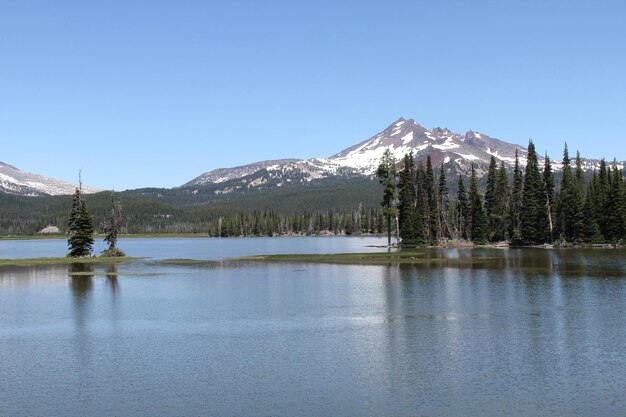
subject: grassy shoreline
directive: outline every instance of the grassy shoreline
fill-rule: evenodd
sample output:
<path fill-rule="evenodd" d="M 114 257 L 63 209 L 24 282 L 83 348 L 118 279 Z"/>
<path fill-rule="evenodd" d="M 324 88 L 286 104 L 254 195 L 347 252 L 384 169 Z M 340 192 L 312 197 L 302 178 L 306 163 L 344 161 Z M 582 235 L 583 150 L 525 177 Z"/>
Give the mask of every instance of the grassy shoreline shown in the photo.
<path fill-rule="evenodd" d="M 477 254 L 459 257 L 445 257 L 445 250 L 459 248 L 440 248 L 444 252 L 432 250 L 437 248 L 430 247 L 396 251 L 388 251 L 357 253 L 314 254 L 276 254 L 235 257 L 221 260 L 174 258 L 152 260 L 148 257 L 106 257 L 72 258 L 67 257 L 51 258 L 0 259 L 0 266 L 33 266 L 82 264 L 105 265 L 146 261 L 150 264 L 157 266 L 188 267 L 210 267 L 236 265 L 244 262 L 269 264 L 274 263 L 309 263 L 355 265 L 420 265 L 428 267 L 454 267 L 458 268 L 483 266 L 501 262 L 506 257 L 498 255 L 496 251 L 489 256 Z M 564 250 L 591 249 L 589 246 L 579 248 L 554 248 Z M 486 248 L 490 246 L 480 246 L 472 248 L 462 248 L 471 250 Z M 546 250 L 542 247 L 525 248 L 527 249 Z"/>
<path fill-rule="evenodd" d="M 0 266 L 15 266 L 19 267 L 40 266 L 63 265 L 81 264 L 98 265 L 104 265 L 128 263 L 146 258 L 130 257 L 101 257 L 79 258 L 60 257 L 56 258 L 44 258 L 4 259 L 0 259 Z"/>
<path fill-rule="evenodd" d="M 174 233 L 160 234 L 157 233 L 153 234 L 122 234 L 118 235 L 118 238 L 126 238 L 130 239 L 137 238 L 209 238 L 208 234 L 178 233 Z M 67 240 L 70 236 L 67 234 L 52 234 L 50 235 L 10 235 L 0 236 L 0 240 L 56 240 L 60 239 Z M 100 239 L 104 238 L 104 234 L 95 234 L 93 239 Z"/>
<path fill-rule="evenodd" d="M 218 239 L 256 238 L 261 238 L 270 237 L 274 238 L 289 237 L 352 237 L 381 237 L 382 235 L 369 234 L 353 235 L 348 236 L 342 235 L 327 235 L 323 234 L 315 235 L 303 235 L 295 234 L 272 236 L 237 236 L 219 237 L 211 236 L 205 233 L 139 233 L 137 234 L 119 234 L 118 238 L 130 239 L 141 238 L 195 238 Z M 0 236 L 0 240 L 50 240 L 59 239 L 68 240 L 69 234 L 51 234 L 49 235 L 8 235 Z M 93 238 L 98 239 L 104 238 L 104 234 L 95 234 Z"/>

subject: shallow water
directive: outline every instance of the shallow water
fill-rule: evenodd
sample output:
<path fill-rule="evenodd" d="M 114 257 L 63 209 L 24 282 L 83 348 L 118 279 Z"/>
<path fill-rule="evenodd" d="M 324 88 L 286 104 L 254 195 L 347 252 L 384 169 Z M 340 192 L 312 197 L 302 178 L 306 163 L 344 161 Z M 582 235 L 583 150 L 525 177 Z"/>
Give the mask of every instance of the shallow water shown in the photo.
<path fill-rule="evenodd" d="M 620 250 L 477 250 L 438 250 L 427 252 L 434 257 L 484 257 L 487 261 L 468 268 L 430 268 L 408 265 L 380 266 L 228 262 L 205 268 L 165 267 L 146 262 L 108 266 L 3 268 L 0 277 L 0 415 L 299 415 L 554 416 L 624 416 L 626 411 L 626 256 Z M 331 241 L 338 252 L 346 252 L 357 241 L 339 238 Z M 259 239 L 242 240 L 242 256 L 253 246 L 261 253 L 272 250 L 259 247 Z M 169 248 L 154 257 L 195 257 L 172 256 Z M 293 252 L 311 252 L 292 242 Z M 225 251 L 205 258 L 220 259 Z"/>

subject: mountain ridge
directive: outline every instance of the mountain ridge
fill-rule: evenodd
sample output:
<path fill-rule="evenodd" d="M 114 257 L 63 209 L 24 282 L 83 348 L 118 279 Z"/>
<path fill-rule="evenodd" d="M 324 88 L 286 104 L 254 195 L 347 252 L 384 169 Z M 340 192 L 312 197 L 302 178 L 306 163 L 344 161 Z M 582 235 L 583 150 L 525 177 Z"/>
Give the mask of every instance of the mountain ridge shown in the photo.
<path fill-rule="evenodd" d="M 0 191 L 9 194 L 30 196 L 55 195 L 67 195 L 72 194 L 78 185 L 73 184 L 60 180 L 24 171 L 6 163 L 0 162 Z M 95 188 L 82 186 L 83 193 L 95 193 L 101 190 Z"/>
<path fill-rule="evenodd" d="M 517 149 L 522 169 L 526 164 L 527 150 L 524 146 L 513 144 L 477 131 L 469 130 L 463 134 L 455 133 L 444 127 L 427 128 L 409 118 L 400 117 L 381 131 L 365 140 L 326 157 L 304 159 L 288 158 L 265 160 L 229 168 L 218 168 L 204 173 L 173 189 L 193 194 L 211 193 L 217 196 L 254 190 L 301 185 L 324 179 L 341 178 L 373 178 L 384 151 L 390 150 L 398 164 L 406 153 L 412 153 L 417 162 L 424 161 L 429 154 L 434 167 L 444 165 L 448 175 L 469 173 L 471 164 L 475 164 L 477 175 L 483 175 L 492 156 L 512 169 Z M 76 186 L 67 182 L 23 171 L 11 165 L 0 162 L 0 192 L 18 195 L 35 196 L 72 194 Z M 600 160 L 583 158 L 583 167 L 587 172 L 599 167 Z M 552 161 L 552 166 L 555 171 L 561 170 L 561 158 Z M 83 192 L 90 193 L 101 191 L 94 188 L 83 187 Z M 624 165 L 624 161 L 617 163 L 621 169 Z M 540 157 L 538 162 L 543 163 L 544 158 Z"/>
<path fill-rule="evenodd" d="M 266 161 L 233 168 L 222 168 L 204 173 L 178 188 L 191 188 L 224 183 L 224 188 L 215 190 L 216 195 L 272 186 L 279 187 L 297 182 L 303 183 L 335 176 L 374 176 L 384 150 L 390 150 L 398 164 L 405 154 L 412 153 L 416 161 L 423 161 L 429 154 L 434 166 L 445 165 L 450 173 L 468 173 L 472 164 L 476 165 L 478 175 L 484 174 L 492 156 L 510 168 L 514 166 L 516 150 L 522 169 L 526 164 L 527 148 L 521 145 L 513 144 L 477 131 L 469 130 L 463 134 L 455 133 L 446 128 L 436 127 L 429 130 L 412 120 L 401 117 L 383 130 L 367 139 L 327 157 L 297 160 L 289 159 Z M 582 158 L 583 169 L 589 171 L 599 167 L 600 160 Z M 552 160 L 552 166 L 555 171 L 561 170 L 561 159 Z M 226 181 L 211 181 L 207 179 L 219 177 L 229 179 Z M 540 157 L 539 162 L 543 164 L 544 158 Z M 620 168 L 625 164 L 620 161 Z"/>

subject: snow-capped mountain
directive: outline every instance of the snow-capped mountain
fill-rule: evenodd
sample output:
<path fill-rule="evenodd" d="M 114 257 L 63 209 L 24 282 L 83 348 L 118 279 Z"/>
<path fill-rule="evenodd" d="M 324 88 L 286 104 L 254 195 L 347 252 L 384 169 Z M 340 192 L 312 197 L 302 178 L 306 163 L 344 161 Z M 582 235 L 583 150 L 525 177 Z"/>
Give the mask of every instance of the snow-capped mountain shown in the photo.
<path fill-rule="evenodd" d="M 469 131 L 463 135 L 454 133 L 445 128 L 426 129 L 411 119 L 400 118 L 383 131 L 361 143 L 346 149 L 327 159 L 331 164 L 354 168 L 363 174 L 368 175 L 374 174 L 385 150 L 389 149 L 398 162 L 411 151 L 417 160 L 423 159 L 429 154 L 434 164 L 453 162 L 463 165 L 473 162 L 482 163 L 488 163 L 492 155 L 508 164 L 514 164 L 515 149 L 518 149 L 521 164 L 525 162 L 527 151 L 524 147 L 507 143 L 473 131 Z"/>
<path fill-rule="evenodd" d="M 463 134 L 454 133 L 446 128 L 438 128 L 428 129 L 418 124 L 412 119 L 400 118 L 379 133 L 366 140 L 329 157 L 304 160 L 287 159 L 268 161 L 232 168 L 223 168 L 208 172 L 183 185 L 187 189 L 201 186 L 224 184 L 223 189 L 215 189 L 214 194 L 225 194 L 238 190 L 266 187 L 279 187 L 290 184 L 305 183 L 322 178 L 354 176 L 370 176 L 374 175 L 384 152 L 389 149 L 398 162 L 407 154 L 411 152 L 417 161 L 422 161 L 430 154 L 434 167 L 444 163 L 447 171 L 467 173 L 472 163 L 476 166 L 478 175 L 484 174 L 492 156 L 511 168 L 514 164 L 516 149 L 522 169 L 526 165 L 527 149 L 522 146 L 506 142 L 471 130 Z M 583 169 L 591 170 L 599 166 L 599 160 L 583 159 Z M 553 170 L 561 170 L 560 158 L 552 161 Z M 541 156 L 538 162 L 543 163 Z"/>
<path fill-rule="evenodd" d="M 232 168 L 222 168 L 208 172 L 183 185 L 186 188 L 215 184 L 228 183 L 224 190 L 217 190 L 216 193 L 228 193 L 237 188 L 252 188 L 272 185 L 281 186 L 287 183 L 308 182 L 313 180 L 335 176 L 370 176 L 374 174 L 385 150 L 389 149 L 398 162 L 411 151 L 417 160 L 423 160 L 429 154 L 434 165 L 453 163 L 456 169 L 467 171 L 471 162 L 481 166 L 487 165 L 492 155 L 510 165 L 514 163 L 515 150 L 519 149 L 520 163 L 525 164 L 527 151 L 524 147 L 507 143 L 480 133 L 469 131 L 463 135 L 457 134 L 443 128 L 426 129 L 411 119 L 400 118 L 378 134 L 364 141 L 327 158 L 316 158 L 305 160 L 288 159 L 258 162 L 253 164 Z"/>
<path fill-rule="evenodd" d="M 10 165 L 0 162 L 0 192 L 11 194 L 30 196 L 51 195 L 67 195 L 72 194 L 77 186 L 60 180 L 39 175 L 23 171 Z M 82 190 L 86 193 L 94 193 L 101 190 L 83 186 Z"/>
<path fill-rule="evenodd" d="M 277 160 L 262 161 L 232 168 L 219 168 L 206 173 L 196 178 L 191 182 L 183 186 L 191 185 L 216 184 L 243 177 L 252 174 L 261 170 L 291 164 L 299 161 L 296 159 L 283 159 Z"/>

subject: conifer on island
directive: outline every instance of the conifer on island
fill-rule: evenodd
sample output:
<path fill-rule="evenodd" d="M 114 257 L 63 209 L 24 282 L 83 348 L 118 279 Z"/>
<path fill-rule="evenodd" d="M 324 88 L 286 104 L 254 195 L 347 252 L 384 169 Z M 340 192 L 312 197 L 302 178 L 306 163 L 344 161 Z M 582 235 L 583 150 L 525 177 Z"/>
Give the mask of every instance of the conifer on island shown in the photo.
<path fill-rule="evenodd" d="M 105 232 L 104 242 L 108 244 L 108 249 L 101 252 L 101 256 L 118 257 L 126 256 L 124 252 L 117 248 L 117 241 L 119 230 L 119 225 L 121 214 L 121 205 L 118 199 L 116 200 L 114 191 L 111 192 L 111 210 L 109 215 L 106 219 L 104 225 L 104 234 Z"/>
<path fill-rule="evenodd" d="M 75 189 L 72 201 L 72 205 L 68 221 L 68 231 L 71 235 L 68 241 L 69 251 L 68 256 L 75 258 L 91 256 L 94 241 L 93 236 L 94 231 L 93 220 L 82 198 L 82 187 L 80 186 Z"/>

